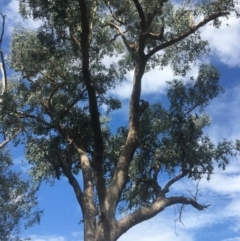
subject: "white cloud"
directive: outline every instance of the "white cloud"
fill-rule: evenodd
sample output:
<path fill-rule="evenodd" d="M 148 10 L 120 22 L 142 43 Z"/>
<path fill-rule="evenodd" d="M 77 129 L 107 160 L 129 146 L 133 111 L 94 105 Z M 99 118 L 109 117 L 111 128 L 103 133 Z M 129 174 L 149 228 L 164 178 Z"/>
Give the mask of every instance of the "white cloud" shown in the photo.
<path fill-rule="evenodd" d="M 240 84 L 233 84 L 232 88 L 227 88 L 224 94 L 219 98 L 214 99 L 207 108 L 206 111 L 212 118 L 212 122 L 211 126 L 207 129 L 207 133 L 215 143 L 222 141 L 223 138 L 226 138 L 228 140 L 234 140 L 240 138 L 240 127 L 239 123 L 240 117 L 240 113 L 239 109 L 240 103 L 240 94 L 239 96 L 240 88 Z"/>
<path fill-rule="evenodd" d="M 82 237 L 83 236 L 83 232 L 73 232 L 72 235 L 74 237 Z"/>
<path fill-rule="evenodd" d="M 235 199 L 228 203 L 227 207 L 226 205 L 224 212 L 225 210 L 225 213 L 232 217 L 235 217 L 240 218 L 240 207 L 239 203 L 240 195 L 238 195 Z M 240 224 L 238 222 L 237 226 L 238 224 L 238 228 L 240 228 Z M 240 183 L 239 181 L 238 184 Z"/>
<path fill-rule="evenodd" d="M 121 83 L 115 88 L 108 91 L 108 94 L 114 96 L 115 96 L 122 100 L 126 99 L 130 99 L 132 88 L 133 71 L 127 74 L 127 79 Z"/>
<path fill-rule="evenodd" d="M 158 240 L 165 241 L 194 241 L 194 238 L 192 234 L 186 229 L 182 226 L 178 225 L 178 226 L 175 230 L 174 223 L 174 216 L 168 216 L 164 215 L 164 217 L 157 216 L 159 217 L 152 219 L 151 219 L 140 224 L 134 227 L 121 237 L 120 236 L 119 241 L 130 241 L 134 240 L 143 241 L 160 241 Z"/>
<path fill-rule="evenodd" d="M 236 238 L 224 239 L 220 241 L 240 241 L 240 237 L 234 237 Z"/>
<path fill-rule="evenodd" d="M 240 47 L 239 43 L 240 35 L 240 28 L 239 19 L 232 17 L 231 16 L 227 22 L 230 26 L 226 26 L 226 22 L 225 24 L 224 21 L 220 29 L 214 28 L 213 26 L 209 25 L 206 26 L 201 29 L 202 34 L 203 38 L 209 41 L 211 50 L 212 50 L 213 57 L 219 60 L 225 64 L 231 67 L 236 66 L 240 66 Z"/>
<path fill-rule="evenodd" d="M 192 64 L 191 69 L 187 74 L 185 78 L 182 78 L 178 76 L 174 76 L 173 72 L 170 66 L 167 66 L 162 69 L 164 70 L 160 70 L 159 67 L 156 67 L 152 70 L 144 74 L 143 78 L 142 79 L 142 95 L 162 94 L 166 94 L 167 85 L 166 81 L 170 81 L 174 79 L 179 79 L 179 78 L 187 80 L 192 76 L 196 77 L 198 73 L 198 67 L 200 62 L 196 62 L 198 63 Z M 122 100 L 126 99 L 130 99 L 132 90 L 133 83 L 133 79 L 134 71 L 130 71 L 126 76 L 126 81 L 123 82 L 118 86 L 114 89 L 113 89 L 108 92 L 109 94 L 117 97 Z"/>
<path fill-rule="evenodd" d="M 240 232 L 240 222 L 239 218 L 238 218 L 233 226 L 229 228 L 235 232 Z"/>
<path fill-rule="evenodd" d="M 240 192 L 240 187 L 239 182 L 240 184 L 240 173 L 233 175 L 234 174 L 228 175 L 223 172 L 220 174 L 213 174 L 211 179 L 209 182 L 206 180 L 205 179 L 201 181 L 201 188 L 205 188 L 210 191 L 213 192 L 217 193 L 220 195 L 222 195 Z"/>
<path fill-rule="evenodd" d="M 32 241 L 67 241 L 67 239 L 65 237 L 61 236 L 49 235 L 51 236 L 43 236 L 31 235 L 30 237 Z"/>
<path fill-rule="evenodd" d="M 23 19 L 19 13 L 19 1 L 15 0 L 11 0 L 9 3 L 5 8 L 1 9 L 1 12 L 6 15 L 6 26 L 5 24 L 6 32 L 7 36 L 11 35 L 14 27 L 21 27 L 33 29 L 39 28 L 42 22 L 40 21 L 36 21 L 30 18 L 28 19 Z"/>

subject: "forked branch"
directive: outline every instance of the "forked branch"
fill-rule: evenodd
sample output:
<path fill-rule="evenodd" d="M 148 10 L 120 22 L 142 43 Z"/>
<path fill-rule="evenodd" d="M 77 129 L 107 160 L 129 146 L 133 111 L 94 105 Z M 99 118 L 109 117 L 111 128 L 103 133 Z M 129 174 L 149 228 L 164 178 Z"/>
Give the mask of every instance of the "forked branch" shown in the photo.
<path fill-rule="evenodd" d="M 179 42 L 195 32 L 201 27 L 205 25 L 211 21 L 217 19 L 217 18 L 229 15 L 230 13 L 226 11 L 222 11 L 224 12 L 218 12 L 206 17 L 201 21 L 197 24 L 193 26 L 186 32 L 180 35 L 176 36 L 172 39 L 159 45 L 151 50 L 146 54 L 146 58 L 148 59 L 154 55 L 156 53 L 161 50 L 171 46 L 172 45 Z"/>

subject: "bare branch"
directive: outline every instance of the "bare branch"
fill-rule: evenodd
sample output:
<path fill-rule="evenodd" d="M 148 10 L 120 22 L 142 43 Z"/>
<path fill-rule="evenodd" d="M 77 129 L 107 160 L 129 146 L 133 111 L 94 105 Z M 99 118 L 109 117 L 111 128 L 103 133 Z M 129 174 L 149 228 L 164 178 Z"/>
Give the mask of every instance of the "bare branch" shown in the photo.
<path fill-rule="evenodd" d="M 191 198 L 187 198 L 183 196 L 174 196 L 176 197 L 171 197 L 167 198 L 168 202 L 167 206 L 170 206 L 176 204 L 184 204 L 191 205 L 197 209 L 201 211 L 209 207 L 211 204 L 206 205 L 202 205 L 200 204 L 195 200 Z"/>
<path fill-rule="evenodd" d="M 174 221 L 175 225 L 175 234 L 176 232 L 176 222 L 178 221 L 179 222 L 184 226 L 183 222 L 182 221 L 182 216 L 184 208 L 184 204 L 181 204 L 181 205 L 178 210 L 179 214 L 178 219 L 177 217 Z"/>
<path fill-rule="evenodd" d="M 140 108 L 141 82 L 145 69 L 146 63 L 144 53 L 142 48 L 139 52 L 139 59 L 136 65 L 134 75 L 133 84 L 133 88 L 131 96 L 130 106 L 129 125 L 129 129 L 128 134 L 123 150 L 120 155 L 114 175 L 111 183 L 109 189 L 108 201 L 112 204 L 111 208 L 114 209 L 117 207 L 117 204 L 121 196 L 122 191 L 127 183 L 128 178 L 129 166 L 133 157 L 135 151 L 138 146 L 139 142 L 139 128 Z"/>
<path fill-rule="evenodd" d="M 180 173 L 180 174 L 176 176 L 167 183 L 163 189 L 162 192 L 165 193 L 169 192 L 169 190 L 170 186 L 185 176 L 186 174 L 187 173 L 184 172 Z"/>

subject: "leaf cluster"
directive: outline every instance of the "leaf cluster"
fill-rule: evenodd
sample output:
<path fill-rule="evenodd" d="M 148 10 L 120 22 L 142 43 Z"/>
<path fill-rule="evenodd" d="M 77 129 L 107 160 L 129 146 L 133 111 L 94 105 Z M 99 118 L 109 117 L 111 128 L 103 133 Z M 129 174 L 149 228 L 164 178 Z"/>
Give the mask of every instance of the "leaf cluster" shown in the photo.
<path fill-rule="evenodd" d="M 24 220 L 26 220 L 25 227 L 29 227 L 36 223 L 39 223 L 40 219 L 41 211 L 36 208 L 37 204 L 36 194 L 37 188 L 31 185 L 31 183 L 22 179 L 20 173 L 16 172 L 12 170 L 13 163 L 11 158 L 8 152 L 4 149 L 0 149 L 0 240 L 19 240 L 15 237 L 18 233 L 20 224 Z"/>

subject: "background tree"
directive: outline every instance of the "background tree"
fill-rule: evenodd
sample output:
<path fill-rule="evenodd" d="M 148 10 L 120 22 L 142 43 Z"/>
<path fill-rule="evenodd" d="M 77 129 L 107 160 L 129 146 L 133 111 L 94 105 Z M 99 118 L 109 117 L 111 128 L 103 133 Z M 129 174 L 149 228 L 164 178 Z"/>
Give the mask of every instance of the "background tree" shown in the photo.
<path fill-rule="evenodd" d="M 12 169 L 13 163 L 10 156 L 6 150 L 0 149 L 0 239 L 3 240 L 15 241 L 20 240 L 18 236 L 19 228 L 23 220 L 26 220 L 25 227 L 31 226 L 35 223 L 40 221 L 40 216 L 41 212 L 35 208 L 37 205 L 36 190 L 28 181 L 24 181 L 21 177 L 20 173 L 14 172 Z"/>
<path fill-rule="evenodd" d="M 232 14 L 238 15 L 237 2 L 225 0 L 206 2 L 183 1 L 177 4 L 167 1 L 124 0 L 120 1 L 34 1 L 30 0 L 26 3 L 20 0 L 21 12 L 23 16 L 42 20 L 42 25 L 36 32 L 24 29 L 17 29 L 12 37 L 12 52 L 10 65 L 21 74 L 9 82 L 9 90 L 4 98 L 3 113 L 10 118 L 4 122 L 6 127 L 15 126 L 14 117 L 21 125 L 22 134 L 21 140 L 26 146 L 26 157 L 32 165 L 31 172 L 33 179 L 37 182 L 59 178 L 63 175 L 67 178 L 75 193 L 83 215 L 85 241 L 116 240 L 125 232 L 136 224 L 153 217 L 169 206 L 176 204 L 189 204 L 199 210 L 207 208 L 209 204 L 203 205 L 193 198 L 182 196 L 173 196 L 169 194 L 171 186 L 184 177 L 197 180 L 205 176 L 209 179 L 216 163 L 223 168 L 228 164 L 229 156 L 234 156 L 239 148 L 239 142 L 235 143 L 224 140 L 215 146 L 208 136 L 204 135 L 203 129 L 210 124 L 210 118 L 203 112 L 210 100 L 219 95 L 222 90 L 218 84 L 219 72 L 212 65 L 200 65 L 197 78 L 192 77 L 187 83 L 176 79 L 170 82 L 168 91 L 169 107 L 165 108 L 160 102 L 153 105 L 141 99 L 141 84 L 144 73 L 155 66 L 163 67 L 170 65 L 175 75 L 185 76 L 191 64 L 210 51 L 207 42 L 201 39 L 199 28 L 210 22 L 216 27 L 220 27 L 222 19 Z M 119 127 L 116 133 L 109 128 L 107 115 L 112 111 L 121 107 L 120 101 L 107 92 L 123 81 L 128 70 L 134 70 L 132 92 L 130 98 L 129 125 Z M 117 61 L 110 65 L 104 64 L 104 58 L 117 56 Z M 76 175 L 82 175 L 82 185 L 76 180 Z M 119 211 L 126 215 L 119 220 Z M 12 110 L 8 116 L 7 106 Z M 103 105 L 108 109 L 104 111 Z"/>
<path fill-rule="evenodd" d="M 29 181 L 22 179 L 20 172 L 13 171 L 13 161 L 6 147 L 8 143 L 14 139 L 20 132 L 22 130 L 20 121 L 14 113 L 14 109 L 8 108 L 6 102 L 9 96 L 7 94 L 7 83 L 6 66 L 4 60 L 4 54 L 2 48 L 5 24 L 5 16 L 0 13 L 2 20 L 2 25 L 0 39 L 0 60 L 1 58 L 0 67 L 2 75 L 0 93 L 1 91 L 0 102 L 0 240 L 16 241 L 20 241 L 18 234 L 22 221 L 25 220 L 25 226 L 26 228 L 40 221 L 40 216 L 42 212 L 37 209 L 37 200 L 36 193 L 38 189 Z"/>

